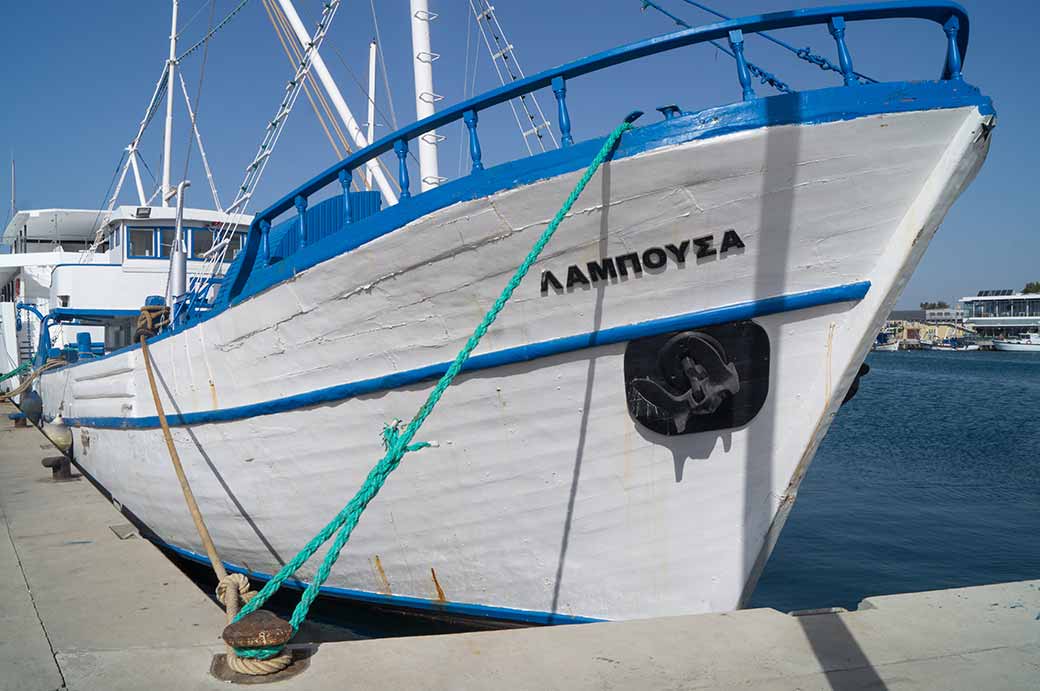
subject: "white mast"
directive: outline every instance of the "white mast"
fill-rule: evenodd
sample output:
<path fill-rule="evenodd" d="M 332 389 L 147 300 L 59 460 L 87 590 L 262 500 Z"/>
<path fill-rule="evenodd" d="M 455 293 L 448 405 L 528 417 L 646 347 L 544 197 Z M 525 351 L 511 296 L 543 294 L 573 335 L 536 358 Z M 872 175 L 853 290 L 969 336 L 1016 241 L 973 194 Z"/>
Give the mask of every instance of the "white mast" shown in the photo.
<path fill-rule="evenodd" d="M 132 147 L 128 149 L 129 151 L 130 165 L 131 165 L 134 176 L 136 188 L 138 194 L 140 207 L 147 205 L 147 199 L 144 192 L 143 183 L 140 174 L 137 159 L 137 149 Z"/>
<path fill-rule="evenodd" d="M 369 142 L 357 123 L 319 52 L 315 48 L 311 57 L 311 63 L 328 95 L 358 149 L 368 146 Z M 307 50 L 313 41 L 299 17 L 291 0 L 277 0 L 303 48 Z M 389 205 L 397 204 L 398 198 L 376 159 L 372 159 L 366 166 Z"/>
<path fill-rule="evenodd" d="M 440 55 L 431 52 L 429 23 L 438 16 L 429 12 L 427 0 L 410 0 L 415 93 L 417 120 L 421 120 L 434 114 L 434 103 L 442 98 L 433 91 L 433 81 L 432 64 Z M 419 154 L 421 187 L 422 191 L 435 187 L 441 182 L 437 154 L 437 144 L 440 139 L 434 130 L 419 137 Z"/>
<path fill-rule="evenodd" d="M 168 63 L 167 64 L 167 95 L 164 140 L 164 149 L 162 183 L 162 206 L 168 206 L 171 189 L 170 182 L 172 139 L 173 107 L 175 88 L 174 82 L 176 59 L 177 19 L 178 9 L 178 0 L 172 0 L 172 15 Z"/>
<path fill-rule="evenodd" d="M 375 113 L 376 66 L 377 44 L 374 38 L 370 44 L 369 59 L 368 90 L 367 129 L 367 137 L 370 142 L 374 141 Z M 370 170 L 366 172 L 366 187 L 370 189 L 372 184 L 372 176 Z"/>

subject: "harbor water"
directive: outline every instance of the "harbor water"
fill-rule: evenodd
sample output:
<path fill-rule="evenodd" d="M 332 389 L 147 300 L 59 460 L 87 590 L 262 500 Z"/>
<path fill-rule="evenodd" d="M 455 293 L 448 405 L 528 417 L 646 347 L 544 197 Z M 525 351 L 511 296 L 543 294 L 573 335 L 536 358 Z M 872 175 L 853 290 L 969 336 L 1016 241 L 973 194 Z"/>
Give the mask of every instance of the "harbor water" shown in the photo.
<path fill-rule="evenodd" d="M 853 608 L 866 596 L 993 583 L 1038 577 L 1040 567 L 1040 353 L 906 351 L 870 354 L 867 361 L 871 368 L 854 399 L 840 410 L 802 485 L 797 502 L 752 598 L 751 606 L 769 606 L 783 611 L 834 606 Z"/>

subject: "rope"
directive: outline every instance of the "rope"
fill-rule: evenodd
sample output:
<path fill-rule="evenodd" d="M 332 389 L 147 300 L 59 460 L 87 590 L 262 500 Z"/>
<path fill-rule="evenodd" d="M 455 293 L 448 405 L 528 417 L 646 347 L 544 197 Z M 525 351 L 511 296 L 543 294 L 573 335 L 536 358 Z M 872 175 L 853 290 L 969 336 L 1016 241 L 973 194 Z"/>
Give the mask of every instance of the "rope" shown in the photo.
<path fill-rule="evenodd" d="M 492 306 L 405 429 L 399 430 L 399 422 L 384 427 L 382 435 L 386 453 L 372 469 L 361 487 L 347 505 L 241 609 L 235 621 L 257 610 L 326 542 L 335 534 L 335 538 L 311 582 L 306 588 L 289 621 L 295 634 L 298 630 L 366 507 L 375 497 L 405 454 L 430 446 L 429 442 L 411 443 L 421 427 L 524 278 L 597 170 L 610 156 L 623 134 L 633 128 L 631 123 L 642 113 L 634 113 L 611 132 L 562 206 L 540 236 Z M 237 656 L 265 659 L 281 653 L 282 647 L 236 649 Z"/>
<path fill-rule="evenodd" d="M 0 376 L 0 383 L 14 377 L 19 376 L 28 372 L 31 370 L 31 365 L 27 360 L 12 370 Z"/>
<path fill-rule="evenodd" d="M 227 574 L 197 503 L 185 473 L 168 424 L 155 380 L 146 334 L 140 327 L 141 320 L 152 323 L 154 309 L 143 308 L 138 329 L 142 355 L 153 401 L 171 461 L 178 479 L 188 509 L 218 581 L 217 597 L 225 606 L 229 624 L 239 612 L 239 600 L 247 601 L 252 598 L 248 579 L 240 574 Z M 273 673 L 285 668 L 292 660 L 291 655 L 286 653 L 263 660 L 240 660 L 229 645 L 226 660 L 230 668 L 239 673 L 251 675 L 261 675 Z"/>
<path fill-rule="evenodd" d="M 344 157 L 339 145 L 341 143 L 346 146 L 346 141 L 320 89 L 314 89 L 321 104 L 320 108 L 308 85 L 309 72 L 303 77 L 302 86 L 303 90 L 319 122 L 329 141 L 338 160 Z M 299 44 L 279 7 L 273 5 L 267 0 L 262 0 L 263 7 L 291 66 L 295 67 L 304 59 L 298 49 Z M 324 118 L 329 117 L 339 139 L 339 144 L 334 138 Z M 346 152 L 350 153 L 349 146 Z"/>
<path fill-rule="evenodd" d="M 35 371 L 15 388 L 8 392 L 0 394 L 0 402 L 5 402 L 26 392 L 34 381 L 47 371 L 67 364 L 65 360 L 59 359 L 51 359 Z"/>
<path fill-rule="evenodd" d="M 136 331 L 135 336 L 139 339 L 143 337 L 149 338 L 155 335 L 164 327 L 168 324 L 169 318 L 169 308 L 164 305 L 147 305 L 141 308 L 136 323 Z"/>

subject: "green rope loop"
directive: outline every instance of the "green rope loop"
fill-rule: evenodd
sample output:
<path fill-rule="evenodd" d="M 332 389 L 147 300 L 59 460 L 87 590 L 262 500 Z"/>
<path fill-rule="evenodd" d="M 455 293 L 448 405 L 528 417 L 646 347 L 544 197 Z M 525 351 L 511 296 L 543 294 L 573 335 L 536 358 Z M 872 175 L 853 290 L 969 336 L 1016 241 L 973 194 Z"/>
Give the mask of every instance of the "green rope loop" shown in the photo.
<path fill-rule="evenodd" d="M 28 373 L 31 369 L 31 365 L 27 360 L 14 369 L 0 376 L 0 382 L 2 382 L 13 377 Z"/>
<path fill-rule="evenodd" d="M 405 454 L 430 446 L 428 442 L 411 443 L 416 434 L 522 281 L 597 170 L 609 158 L 622 135 L 633 127 L 631 123 L 638 115 L 634 112 L 610 134 L 568 197 L 468 340 L 405 429 L 401 432 L 398 422 L 384 426 L 382 435 L 386 453 L 372 469 L 359 490 L 346 506 L 291 560 L 285 564 L 239 612 L 234 622 L 259 609 L 326 541 L 336 536 L 311 582 L 306 588 L 290 619 L 294 632 L 298 630 L 368 504 L 378 493 L 388 477 L 400 463 Z M 240 657 L 267 659 L 280 653 L 283 647 L 235 649 Z"/>

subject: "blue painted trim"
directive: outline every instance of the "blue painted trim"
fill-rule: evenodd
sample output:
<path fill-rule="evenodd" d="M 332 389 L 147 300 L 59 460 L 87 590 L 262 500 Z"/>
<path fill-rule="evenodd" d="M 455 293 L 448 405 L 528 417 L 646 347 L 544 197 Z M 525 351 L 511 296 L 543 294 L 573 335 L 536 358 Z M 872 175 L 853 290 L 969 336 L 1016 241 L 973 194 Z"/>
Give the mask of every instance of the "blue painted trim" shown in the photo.
<path fill-rule="evenodd" d="M 768 126 L 790 124 L 819 124 L 881 114 L 976 106 L 982 114 L 995 114 L 990 99 L 962 80 L 938 82 L 897 82 L 833 88 L 767 97 L 689 113 L 636 129 L 626 134 L 613 158 L 622 159 L 664 146 L 705 139 Z M 228 308 L 295 276 L 305 269 L 349 251 L 399 229 L 418 218 L 458 202 L 481 198 L 499 191 L 583 169 L 601 146 L 603 139 L 596 139 L 507 163 L 444 184 L 411 198 L 407 204 L 398 204 L 351 224 L 348 231 L 333 234 L 272 266 L 259 270 L 239 297 L 230 303 L 218 299 L 216 307 L 149 340 L 152 344 L 217 316 Z M 249 273 L 247 265 L 248 239 L 225 278 L 225 289 Z M 104 355 L 109 358 L 141 347 L 136 343 Z"/>
<path fill-rule="evenodd" d="M 425 133 L 461 119 L 467 110 L 481 111 L 550 85 L 557 76 L 567 80 L 652 55 L 688 46 L 728 37 L 730 31 L 737 30 L 747 33 L 826 24 L 835 16 L 842 16 L 846 22 L 903 18 L 920 19 L 934 22 L 942 27 L 952 17 L 957 17 L 961 30 L 956 37 L 962 62 L 968 46 L 969 20 L 966 11 L 954 1 L 923 2 L 903 1 L 801 9 L 744 17 L 679 31 L 632 43 L 589 56 L 516 81 L 445 109 L 432 116 L 400 129 L 346 158 L 297 188 L 257 215 L 257 219 L 272 219 L 291 208 L 296 195 L 308 196 L 335 180 L 340 170 L 357 168 L 369 160 L 391 150 L 398 141 L 407 142 Z"/>
<path fill-rule="evenodd" d="M 749 33 L 830 23 L 833 17 L 840 16 L 847 22 L 886 19 L 924 19 L 945 27 L 952 17 L 964 28 L 955 37 L 962 62 L 968 46 L 969 19 L 964 9 L 956 3 L 942 0 L 925 3 L 900 0 L 893 2 L 793 10 L 733 19 L 655 37 L 609 50 L 524 78 L 458 104 L 394 132 L 337 163 L 289 193 L 256 216 L 250 227 L 244 252 L 243 268 L 228 286 L 232 302 L 241 292 L 255 262 L 260 242 L 258 223 L 263 220 L 271 221 L 291 208 L 297 196 L 307 197 L 336 180 L 340 170 L 352 170 L 393 149 L 401 156 L 401 150 L 407 150 L 407 142 L 430 131 L 461 119 L 467 111 L 477 112 L 552 85 L 558 79 L 567 80 L 651 55 L 727 37 L 733 31 Z M 948 59 L 942 71 L 943 79 L 950 79 L 952 74 Z M 407 185 L 403 185 L 401 199 L 408 198 Z M 407 177 L 407 168 L 401 174 Z"/>
<path fill-rule="evenodd" d="M 820 124 L 879 114 L 974 106 L 984 110 L 992 108 L 989 99 L 981 95 L 977 89 L 962 82 L 907 82 L 832 88 L 768 97 L 712 108 L 638 128 L 625 135 L 612 159 L 617 160 L 635 156 L 654 149 L 763 127 L 793 124 Z M 331 235 L 270 266 L 253 265 L 247 253 L 236 276 L 228 275 L 231 285 L 207 318 L 293 277 L 311 267 L 357 248 L 429 214 L 457 203 L 485 197 L 501 191 L 583 169 L 603 144 L 598 138 L 571 146 L 502 164 L 438 186 L 352 225 L 349 230 Z M 229 303 L 225 301 L 236 285 L 240 291 Z M 248 236 L 244 252 L 250 252 Z"/>
<path fill-rule="evenodd" d="M 869 289 L 871 283 L 864 281 L 751 301 L 737 304 L 533 343 L 471 357 L 463 367 L 462 372 L 478 371 L 680 330 L 744 320 L 767 315 L 862 299 Z M 263 402 L 214 410 L 167 415 L 170 426 L 178 426 L 217 423 L 285 412 L 313 406 L 332 403 L 375 392 L 391 390 L 438 378 L 449 368 L 449 361 L 418 368 L 288 396 Z M 145 429 L 159 427 L 158 416 L 131 417 L 65 417 L 66 424 L 85 427 L 117 429 Z"/>
<path fill-rule="evenodd" d="M 92 309 L 70 308 L 53 308 L 49 314 L 56 319 L 71 319 L 82 318 L 89 319 L 106 318 L 129 317 L 136 317 L 141 311 L 137 309 Z"/>
<path fill-rule="evenodd" d="M 543 625 L 583 624 L 601 622 L 606 620 L 580 616 L 449 601 L 444 602 L 408 596 L 390 595 L 326 586 L 322 586 L 319 591 L 320 595 L 336 598 L 398 608 L 485 619 Z M 209 565 L 209 558 L 170 544 L 156 538 L 151 538 L 156 544 L 197 563 Z M 229 572 L 240 573 L 254 579 L 266 582 L 273 577 L 269 574 L 247 569 L 228 562 L 222 562 Z M 283 584 L 299 591 L 305 589 L 308 583 L 290 578 Z"/>

